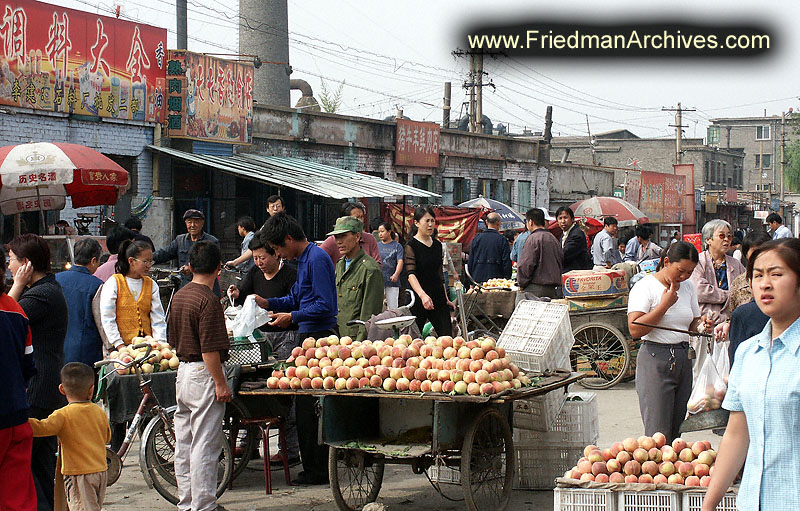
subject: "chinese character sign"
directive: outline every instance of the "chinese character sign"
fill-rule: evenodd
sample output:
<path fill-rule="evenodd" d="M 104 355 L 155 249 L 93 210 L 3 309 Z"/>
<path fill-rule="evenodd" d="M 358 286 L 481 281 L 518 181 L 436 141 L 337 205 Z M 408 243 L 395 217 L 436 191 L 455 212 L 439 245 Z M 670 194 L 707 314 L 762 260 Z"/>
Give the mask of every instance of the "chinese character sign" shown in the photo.
<path fill-rule="evenodd" d="M 679 175 L 669 175 L 665 174 L 663 178 L 664 180 L 664 195 L 663 218 L 663 223 L 677 223 L 682 224 L 685 211 L 684 200 L 685 202 L 685 176 Z"/>
<path fill-rule="evenodd" d="M 395 165 L 419 167 L 438 167 L 439 163 L 440 126 L 435 123 L 428 123 L 397 119 L 395 146 Z"/>
<path fill-rule="evenodd" d="M 694 196 L 695 192 L 694 183 L 694 164 L 675 164 L 673 166 L 675 175 L 685 176 L 683 225 L 690 226 L 693 231 L 695 224 L 695 209 L 699 210 L 699 203 L 699 199 L 695 200 Z M 695 202 L 698 203 L 696 209 Z"/>
<path fill-rule="evenodd" d="M 168 50 L 166 60 L 166 122 L 170 137 L 201 139 L 224 143 L 241 144 L 250 143 L 252 134 L 254 67 L 250 64 L 226 60 L 180 50 Z"/>
<path fill-rule="evenodd" d="M 665 174 L 654 172 L 646 172 L 644 170 L 641 174 L 641 189 L 640 194 L 639 209 L 646 214 L 651 223 L 660 223 L 663 221 L 664 205 L 664 180 Z"/>
<path fill-rule="evenodd" d="M 0 1 L 0 104 L 58 112 L 152 122 L 163 121 L 164 65 L 164 48 L 167 38 L 167 30 L 29 0 Z"/>
<path fill-rule="evenodd" d="M 626 174 L 623 192 L 623 199 L 638 208 L 640 207 L 641 178 L 639 172 L 631 172 Z"/>

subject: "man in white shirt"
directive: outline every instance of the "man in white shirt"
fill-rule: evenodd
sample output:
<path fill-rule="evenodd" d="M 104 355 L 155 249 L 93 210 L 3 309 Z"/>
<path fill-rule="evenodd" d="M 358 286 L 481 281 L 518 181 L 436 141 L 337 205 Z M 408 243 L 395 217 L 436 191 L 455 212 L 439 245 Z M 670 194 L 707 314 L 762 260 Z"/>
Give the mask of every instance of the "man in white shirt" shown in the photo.
<path fill-rule="evenodd" d="M 616 237 L 618 232 L 618 222 L 616 218 L 607 216 L 604 220 L 604 229 L 597 234 L 591 248 L 591 254 L 595 270 L 605 269 L 609 269 L 615 264 L 622 262 L 617 245 Z"/>
<path fill-rule="evenodd" d="M 776 239 L 789 238 L 793 237 L 791 232 L 789 228 L 783 225 L 782 217 L 777 213 L 773 212 L 768 216 L 766 220 L 769 226 L 772 233 L 772 239 Z"/>

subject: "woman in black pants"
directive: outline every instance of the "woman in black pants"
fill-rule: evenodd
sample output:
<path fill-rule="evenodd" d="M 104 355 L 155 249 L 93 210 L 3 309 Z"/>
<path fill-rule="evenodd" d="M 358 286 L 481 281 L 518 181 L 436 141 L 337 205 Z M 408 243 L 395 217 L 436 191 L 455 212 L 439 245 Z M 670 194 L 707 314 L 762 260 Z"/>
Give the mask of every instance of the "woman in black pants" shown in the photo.
<path fill-rule="evenodd" d="M 452 328 L 450 309 L 455 306 L 447 297 L 443 274 L 443 252 L 442 243 L 435 238 L 434 233 L 436 226 L 435 214 L 432 207 L 417 207 L 414 213 L 414 225 L 413 236 L 405 246 L 404 259 L 404 266 L 408 275 L 408 280 L 416 299 L 411 311 L 415 315 L 418 328 L 422 331 L 426 321 L 430 321 L 438 336 L 452 336 Z"/>

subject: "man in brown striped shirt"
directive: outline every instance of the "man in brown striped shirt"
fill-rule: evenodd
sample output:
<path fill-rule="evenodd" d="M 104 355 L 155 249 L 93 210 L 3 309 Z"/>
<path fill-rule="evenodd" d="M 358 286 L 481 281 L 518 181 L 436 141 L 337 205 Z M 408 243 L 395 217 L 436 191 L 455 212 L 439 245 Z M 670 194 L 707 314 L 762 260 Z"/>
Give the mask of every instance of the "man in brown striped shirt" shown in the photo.
<path fill-rule="evenodd" d="M 176 381 L 177 408 L 174 417 L 176 440 L 174 463 L 179 495 L 178 511 L 213 511 L 220 508 L 216 502 L 217 464 L 224 438 L 221 426 L 226 404 L 232 397 L 222 364 L 228 357 L 229 344 L 222 306 L 212 290 L 220 270 L 221 256 L 219 247 L 211 241 L 197 241 L 189 251 L 189 266 L 193 276 L 192 281 L 177 292 L 173 298 L 169 323 L 169 336 L 181 360 Z"/>

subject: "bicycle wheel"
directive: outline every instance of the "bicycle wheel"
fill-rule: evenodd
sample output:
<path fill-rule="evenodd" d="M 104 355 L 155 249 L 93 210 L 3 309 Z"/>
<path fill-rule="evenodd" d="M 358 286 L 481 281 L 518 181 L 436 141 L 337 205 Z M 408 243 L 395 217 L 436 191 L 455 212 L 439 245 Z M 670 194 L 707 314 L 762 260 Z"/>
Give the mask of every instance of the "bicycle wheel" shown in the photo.
<path fill-rule="evenodd" d="M 337 507 L 342 511 L 359 511 L 367 504 L 373 502 L 377 499 L 382 483 L 385 464 L 383 458 L 366 453 L 360 450 L 330 447 L 328 470 L 331 490 Z"/>
<path fill-rule="evenodd" d="M 258 448 L 258 444 L 260 437 L 259 429 L 254 426 L 239 429 L 236 441 L 233 445 L 233 456 L 234 464 L 231 479 L 234 480 L 244 471 L 252 457 L 253 452 Z M 223 421 L 223 430 L 229 443 L 233 422 L 246 418 L 251 417 L 251 413 L 239 399 L 234 398 L 231 402 L 227 403 L 225 415 Z"/>
<path fill-rule="evenodd" d="M 164 411 L 164 418 L 157 416 L 148 424 L 142 437 L 140 447 L 140 467 L 148 486 L 153 487 L 166 500 L 172 504 L 178 504 L 178 490 L 174 470 L 175 435 L 173 424 L 173 417 L 176 407 L 172 407 Z M 233 467 L 233 458 L 230 446 L 227 441 L 222 441 L 222 450 L 219 458 L 216 496 L 220 497 L 226 489 L 231 478 Z"/>
<path fill-rule="evenodd" d="M 592 322 L 580 326 L 574 332 L 575 341 L 570 354 L 570 359 L 573 370 L 581 372 L 586 372 L 588 376 L 580 381 L 581 386 L 592 389 L 606 389 L 612 387 L 622 380 L 628 370 L 630 362 L 630 347 L 628 341 L 618 329 L 608 324 L 600 322 Z"/>

